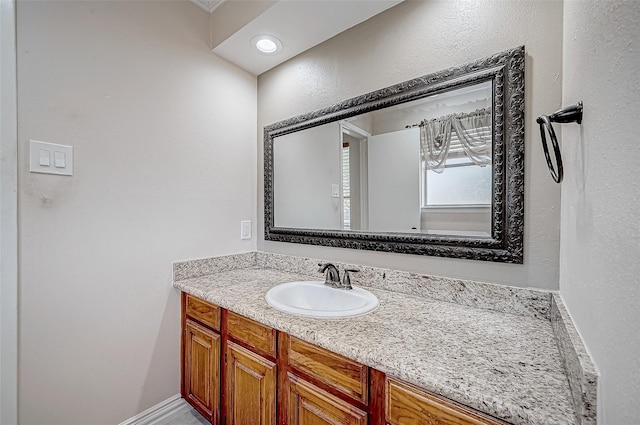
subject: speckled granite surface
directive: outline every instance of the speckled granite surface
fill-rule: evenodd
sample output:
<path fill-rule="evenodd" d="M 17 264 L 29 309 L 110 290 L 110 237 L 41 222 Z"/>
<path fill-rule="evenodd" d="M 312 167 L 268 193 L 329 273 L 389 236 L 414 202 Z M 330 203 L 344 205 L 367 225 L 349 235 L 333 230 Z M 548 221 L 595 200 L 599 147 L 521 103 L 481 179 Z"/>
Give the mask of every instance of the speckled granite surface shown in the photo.
<path fill-rule="evenodd" d="M 598 373 L 578 334 L 559 294 L 553 294 L 551 312 L 551 321 L 560 353 L 563 360 L 575 409 L 577 423 L 584 425 L 595 425 L 597 421 L 597 385 Z"/>
<path fill-rule="evenodd" d="M 317 279 L 317 274 L 289 272 L 263 267 L 269 261 L 279 260 L 258 255 L 256 261 L 263 265 L 220 272 L 173 282 L 176 288 L 295 336 L 380 370 L 392 377 L 396 377 L 515 424 L 575 424 L 576 420 L 569 387 L 550 321 L 536 318 L 531 315 L 513 314 L 436 300 L 398 292 L 391 292 L 372 285 L 369 289 L 380 299 L 380 305 L 374 312 L 358 317 L 334 320 L 304 318 L 285 314 L 269 306 L 263 297 L 270 288 L 280 283 L 297 280 Z"/>
<path fill-rule="evenodd" d="M 219 272 L 242 268 L 250 267 L 256 265 L 256 251 L 244 253 L 236 254 L 200 259 L 178 262 L 174 262 L 173 267 L 173 279 L 174 281 L 197 277 Z"/>

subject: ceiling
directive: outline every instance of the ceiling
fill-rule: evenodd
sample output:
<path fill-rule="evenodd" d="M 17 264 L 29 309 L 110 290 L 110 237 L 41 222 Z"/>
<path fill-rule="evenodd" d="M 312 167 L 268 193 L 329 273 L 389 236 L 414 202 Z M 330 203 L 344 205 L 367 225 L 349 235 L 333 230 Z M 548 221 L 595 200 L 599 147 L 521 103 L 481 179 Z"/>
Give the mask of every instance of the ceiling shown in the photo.
<path fill-rule="evenodd" d="M 262 7 L 249 17 L 238 18 L 241 12 L 245 15 L 248 2 L 243 0 L 191 0 L 211 13 L 213 25 L 224 26 L 232 25 L 221 40 L 214 40 L 214 52 L 253 74 L 258 75 L 358 24 L 401 2 L 403 0 L 287 0 L 260 2 Z M 251 38 L 261 34 L 273 35 L 283 42 L 283 50 L 270 56 L 259 52 L 251 46 Z M 234 16 L 233 5 L 245 8 Z M 229 16 L 222 16 L 224 12 Z"/>
<path fill-rule="evenodd" d="M 190 0 L 194 3 L 199 6 L 206 11 L 210 13 L 214 11 L 224 0 Z"/>

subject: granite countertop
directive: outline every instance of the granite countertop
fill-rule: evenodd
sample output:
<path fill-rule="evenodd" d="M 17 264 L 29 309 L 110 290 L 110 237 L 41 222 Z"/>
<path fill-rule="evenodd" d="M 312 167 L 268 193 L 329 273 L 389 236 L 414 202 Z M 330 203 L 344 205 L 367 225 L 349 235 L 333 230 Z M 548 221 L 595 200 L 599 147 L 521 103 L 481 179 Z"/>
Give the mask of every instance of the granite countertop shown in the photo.
<path fill-rule="evenodd" d="M 281 283 L 299 280 L 317 280 L 317 276 L 309 276 L 256 266 L 174 281 L 176 288 L 259 322 L 367 365 L 385 373 L 514 424 L 576 424 L 569 386 L 551 324 L 548 320 L 468 306 L 373 288 L 367 288 L 379 298 L 380 304 L 376 310 L 363 316 L 341 319 L 316 319 L 289 315 L 273 308 L 266 303 L 265 294 L 272 287 Z"/>

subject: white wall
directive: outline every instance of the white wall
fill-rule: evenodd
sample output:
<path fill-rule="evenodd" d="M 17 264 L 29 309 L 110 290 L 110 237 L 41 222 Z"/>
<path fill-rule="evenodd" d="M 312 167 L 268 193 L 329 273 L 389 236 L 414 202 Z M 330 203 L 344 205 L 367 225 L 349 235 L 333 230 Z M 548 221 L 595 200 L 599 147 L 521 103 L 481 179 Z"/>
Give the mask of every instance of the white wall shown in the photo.
<path fill-rule="evenodd" d="M 17 149 L 16 61 L 15 14 L 15 0 L 0 0 L 0 180 L 0 423 L 8 425 L 17 424 L 17 360 L 18 356 L 17 341 L 18 320 L 17 305 L 18 300 L 17 271 L 17 173 L 16 165 Z"/>
<path fill-rule="evenodd" d="M 638 209 L 640 202 L 640 138 L 637 124 L 640 113 L 640 9 L 637 2 L 566 1 L 564 8 L 564 57 L 563 104 L 568 105 L 584 101 L 584 120 L 582 125 L 566 124 L 562 126 L 565 179 L 562 185 L 560 270 L 560 292 L 600 373 L 598 401 L 598 423 L 614 425 L 638 424 L 637 403 L 640 398 L 640 269 L 640 223 Z"/>
<path fill-rule="evenodd" d="M 549 178 L 535 124 L 537 115 L 555 110 L 561 106 L 562 32 L 562 2 L 446 1 L 410 1 L 402 3 L 259 76 L 258 81 L 258 128 L 368 92 L 524 44 L 527 52 L 526 63 L 525 217 L 524 264 L 518 265 L 332 248 L 269 242 L 259 239 L 257 247 L 266 251 L 315 257 L 448 276 L 530 287 L 558 289 L 559 216 L 560 188 Z M 262 140 L 259 134 L 258 213 L 261 218 L 263 209 L 262 180 Z"/>
<path fill-rule="evenodd" d="M 116 424 L 179 392 L 179 292 L 171 287 L 172 261 L 254 250 L 256 241 L 239 241 L 239 220 L 256 220 L 256 79 L 209 52 L 209 15 L 190 2 L 23 1 L 17 5 L 18 68 L 20 271 L 20 369 L 19 412 L 22 424 Z M 28 174 L 28 139 L 74 145 L 74 177 Z"/>
<path fill-rule="evenodd" d="M 277 171 L 274 175 L 274 201 L 275 209 L 274 224 L 279 227 L 335 229 L 342 229 L 340 198 L 332 198 L 332 184 L 342 187 L 342 178 L 340 132 L 339 124 L 334 122 L 278 137 L 274 141 L 274 167 Z"/>

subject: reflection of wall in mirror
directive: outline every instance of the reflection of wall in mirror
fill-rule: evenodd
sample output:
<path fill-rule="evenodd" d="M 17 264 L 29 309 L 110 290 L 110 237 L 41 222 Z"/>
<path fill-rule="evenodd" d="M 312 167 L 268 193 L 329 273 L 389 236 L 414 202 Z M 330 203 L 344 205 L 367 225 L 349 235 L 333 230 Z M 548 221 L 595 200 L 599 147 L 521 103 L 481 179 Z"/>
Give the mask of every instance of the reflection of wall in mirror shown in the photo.
<path fill-rule="evenodd" d="M 491 82 L 485 82 L 363 114 L 340 123 L 335 122 L 277 137 L 274 141 L 274 223 L 277 227 L 394 232 L 413 233 L 468 234 L 489 236 L 491 224 L 489 206 L 471 208 L 467 207 L 431 208 L 431 204 L 422 206 L 420 193 L 429 194 L 439 193 L 476 192 L 466 182 L 471 180 L 485 192 L 491 188 L 490 175 L 478 180 L 474 175 L 464 174 L 456 180 L 455 176 L 470 167 L 446 168 L 442 174 L 420 173 L 420 136 L 418 127 L 407 129 L 408 125 L 454 113 L 466 113 L 491 106 Z M 332 195 L 332 186 L 341 189 Z M 366 137 L 372 129 L 376 133 Z"/>
<path fill-rule="evenodd" d="M 361 115 L 349 123 L 377 135 L 388 134 L 403 131 L 407 125 L 417 124 L 421 121 L 442 117 L 454 113 L 467 113 L 482 109 L 491 107 L 492 92 L 491 81 L 435 95 L 430 97 Z M 465 234 L 479 236 L 489 236 L 491 231 L 490 206 L 470 208 L 466 206 L 459 208 L 453 207 L 448 208 L 430 209 L 422 209 L 417 227 L 422 233 L 447 234 Z M 357 227 L 358 218 L 352 209 L 351 220 L 353 230 L 367 230 L 364 226 Z M 401 227 L 394 230 L 403 232 L 410 231 Z M 383 208 L 383 212 L 388 209 L 382 204 L 376 208 Z M 390 230 L 386 223 L 383 230 Z M 399 203 L 394 211 L 399 212 Z M 368 230 L 381 230 L 369 227 Z M 373 211 L 375 217 L 379 212 Z M 490 181 L 487 181 L 490 189 Z"/>
<path fill-rule="evenodd" d="M 327 229 L 341 229 L 340 198 L 332 197 L 332 185 L 340 185 L 341 177 L 340 161 L 341 153 L 338 144 L 341 129 L 336 121 L 324 125 L 278 137 L 274 139 L 274 226 L 280 227 Z"/>
<path fill-rule="evenodd" d="M 372 134 L 382 134 L 403 129 L 408 125 L 417 124 L 423 120 L 428 120 L 438 118 L 455 113 L 468 113 L 485 108 L 491 108 L 492 100 L 492 92 L 491 81 L 435 95 L 422 99 L 373 112 L 370 125 Z"/>
<path fill-rule="evenodd" d="M 446 235 L 459 234 L 482 237 L 490 236 L 491 232 L 491 207 L 467 207 L 465 208 L 445 208 L 423 209 L 421 216 L 421 226 L 422 232 L 432 234 L 444 234 Z"/>

